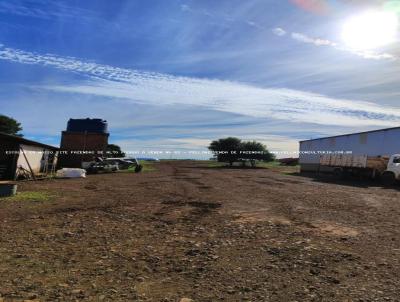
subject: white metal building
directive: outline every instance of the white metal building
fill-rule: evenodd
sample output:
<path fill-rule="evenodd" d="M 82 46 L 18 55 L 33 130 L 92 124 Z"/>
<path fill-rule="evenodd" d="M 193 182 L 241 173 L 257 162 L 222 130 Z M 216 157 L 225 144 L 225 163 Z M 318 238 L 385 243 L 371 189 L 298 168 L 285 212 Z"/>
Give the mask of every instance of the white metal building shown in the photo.
<path fill-rule="evenodd" d="M 400 153 L 400 127 L 393 128 L 390 128 L 378 130 L 321 138 L 302 141 L 300 143 L 300 149 L 299 160 L 301 171 L 329 171 L 330 167 L 320 167 L 320 159 L 323 154 L 332 153 L 340 153 L 371 156 L 387 156 Z"/>

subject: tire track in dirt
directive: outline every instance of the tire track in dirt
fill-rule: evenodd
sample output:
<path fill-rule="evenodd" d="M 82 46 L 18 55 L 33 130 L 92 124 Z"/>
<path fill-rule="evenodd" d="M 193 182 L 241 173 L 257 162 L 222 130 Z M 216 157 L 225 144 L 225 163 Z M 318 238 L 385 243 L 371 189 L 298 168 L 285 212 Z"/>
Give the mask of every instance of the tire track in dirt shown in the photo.
<path fill-rule="evenodd" d="M 222 206 L 222 203 L 210 201 L 208 199 L 199 195 L 199 190 L 204 187 L 209 188 L 209 186 L 205 186 L 204 182 L 201 180 L 204 173 L 193 173 L 185 167 L 178 167 L 174 165 L 168 165 L 172 172 L 172 177 L 175 181 L 174 182 L 173 191 L 168 192 L 168 196 L 161 202 L 161 209 L 154 214 L 161 219 L 172 221 L 177 219 L 192 220 L 202 219 L 204 216 L 209 215 Z"/>

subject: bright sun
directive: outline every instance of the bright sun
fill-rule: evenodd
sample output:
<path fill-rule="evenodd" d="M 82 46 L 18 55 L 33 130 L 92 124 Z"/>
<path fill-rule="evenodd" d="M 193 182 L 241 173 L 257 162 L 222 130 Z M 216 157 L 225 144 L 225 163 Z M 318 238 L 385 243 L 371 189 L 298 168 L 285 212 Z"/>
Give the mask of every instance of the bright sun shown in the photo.
<path fill-rule="evenodd" d="M 359 15 L 349 18 L 344 24 L 342 30 L 342 38 L 348 47 L 359 50 L 368 50 L 378 48 L 394 42 L 397 36 L 398 22 L 397 14 L 390 12 L 367 11 Z"/>

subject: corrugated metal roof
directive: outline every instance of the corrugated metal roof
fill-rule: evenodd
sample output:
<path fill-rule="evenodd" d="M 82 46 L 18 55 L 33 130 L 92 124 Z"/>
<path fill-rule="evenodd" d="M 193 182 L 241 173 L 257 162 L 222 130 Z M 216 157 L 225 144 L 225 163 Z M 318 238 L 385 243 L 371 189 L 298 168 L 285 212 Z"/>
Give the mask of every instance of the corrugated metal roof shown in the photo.
<path fill-rule="evenodd" d="M 22 137 L 11 135 L 3 133 L 0 132 L 0 140 L 3 139 L 5 139 L 20 143 L 30 145 L 38 146 L 53 150 L 60 150 L 58 149 L 60 148 L 49 145 L 34 141 L 26 139 Z"/>
<path fill-rule="evenodd" d="M 345 134 L 333 136 L 324 137 L 313 139 L 304 140 L 300 141 L 300 143 L 305 142 L 319 140 L 333 138 L 349 136 L 354 135 L 366 134 L 370 133 L 387 131 L 400 129 L 400 127 L 390 127 L 392 128 L 387 128 L 383 129 L 373 130 L 361 132 L 352 133 L 348 134 Z"/>

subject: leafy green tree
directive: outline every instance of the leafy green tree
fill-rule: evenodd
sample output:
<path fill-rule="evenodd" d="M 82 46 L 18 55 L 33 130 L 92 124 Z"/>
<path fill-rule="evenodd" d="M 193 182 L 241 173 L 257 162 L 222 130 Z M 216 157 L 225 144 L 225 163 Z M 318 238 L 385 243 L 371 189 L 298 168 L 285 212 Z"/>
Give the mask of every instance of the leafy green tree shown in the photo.
<path fill-rule="evenodd" d="M 257 161 L 272 161 L 276 158 L 272 153 L 268 151 L 267 147 L 261 143 L 254 141 L 242 141 L 238 138 L 232 137 L 220 139 L 211 142 L 210 146 L 208 147 L 214 154 L 219 162 L 228 162 L 232 166 L 234 162 L 242 162 L 244 166 L 247 161 L 250 162 L 253 167 L 255 167 Z"/>
<path fill-rule="evenodd" d="M 239 155 L 240 158 L 245 160 L 249 160 L 251 164 L 253 167 L 255 166 L 257 161 L 262 161 L 269 162 L 275 160 L 275 155 L 268 151 L 267 147 L 261 143 L 260 142 L 252 141 L 241 142 L 241 150 L 239 151 L 240 157 Z"/>
<path fill-rule="evenodd" d="M 241 141 L 239 138 L 231 137 L 227 137 L 229 138 L 225 138 L 217 140 L 212 141 L 208 148 L 211 151 L 216 155 L 218 161 L 221 162 L 227 162 L 232 166 L 234 162 L 238 160 L 239 156 L 238 152 L 241 148 Z"/>
<path fill-rule="evenodd" d="M 22 136 L 23 135 L 18 132 L 22 131 L 22 128 L 20 123 L 13 118 L 4 115 L 0 115 L 0 132 L 12 135 Z"/>
<path fill-rule="evenodd" d="M 120 146 L 113 144 L 108 144 L 106 152 L 106 155 L 109 157 L 122 158 L 126 156 L 126 154 L 121 150 Z"/>

